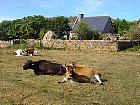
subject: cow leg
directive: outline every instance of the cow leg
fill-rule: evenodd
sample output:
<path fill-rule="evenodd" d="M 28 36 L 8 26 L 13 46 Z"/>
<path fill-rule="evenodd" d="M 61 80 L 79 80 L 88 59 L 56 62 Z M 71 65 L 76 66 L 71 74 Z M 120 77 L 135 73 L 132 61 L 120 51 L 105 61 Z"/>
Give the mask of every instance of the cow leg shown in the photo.
<path fill-rule="evenodd" d="M 60 83 L 64 83 L 71 79 L 72 80 L 74 79 L 68 75 L 64 74 L 66 75 L 61 82 L 57 82 Z"/>
<path fill-rule="evenodd" d="M 90 80 L 90 82 L 95 83 L 96 83 L 97 78 L 96 80 L 95 76 L 93 76 Z"/>
<path fill-rule="evenodd" d="M 68 81 L 68 78 L 64 77 L 62 81 L 61 81 L 57 83 L 64 83 Z"/>
<path fill-rule="evenodd" d="M 95 74 L 95 78 L 97 79 L 100 84 L 102 84 L 101 79 L 100 81 L 99 75 Z"/>

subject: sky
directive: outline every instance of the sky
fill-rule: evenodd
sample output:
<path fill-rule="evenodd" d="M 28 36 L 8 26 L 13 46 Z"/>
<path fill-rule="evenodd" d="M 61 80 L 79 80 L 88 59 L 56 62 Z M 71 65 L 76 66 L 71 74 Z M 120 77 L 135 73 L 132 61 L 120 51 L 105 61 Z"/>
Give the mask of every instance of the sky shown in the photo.
<path fill-rule="evenodd" d="M 27 16 L 40 15 L 42 15 L 46 17 L 50 17 L 63 16 L 67 17 L 72 16 L 77 16 L 77 15 L 82 13 L 85 17 L 98 16 L 109 16 L 114 19 L 118 18 L 123 19 L 125 19 L 129 21 L 132 21 L 140 19 L 140 0 L 0 0 L 0 22 L 3 20 L 11 20 L 20 19 Z"/>

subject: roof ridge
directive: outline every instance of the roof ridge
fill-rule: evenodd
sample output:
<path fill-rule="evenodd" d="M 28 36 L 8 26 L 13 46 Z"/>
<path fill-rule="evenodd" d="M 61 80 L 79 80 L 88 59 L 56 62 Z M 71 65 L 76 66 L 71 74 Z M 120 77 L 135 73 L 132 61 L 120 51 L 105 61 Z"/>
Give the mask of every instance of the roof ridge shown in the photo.
<path fill-rule="evenodd" d="M 91 16 L 89 17 L 85 17 L 83 18 L 88 18 L 99 17 L 111 17 L 109 16 Z"/>

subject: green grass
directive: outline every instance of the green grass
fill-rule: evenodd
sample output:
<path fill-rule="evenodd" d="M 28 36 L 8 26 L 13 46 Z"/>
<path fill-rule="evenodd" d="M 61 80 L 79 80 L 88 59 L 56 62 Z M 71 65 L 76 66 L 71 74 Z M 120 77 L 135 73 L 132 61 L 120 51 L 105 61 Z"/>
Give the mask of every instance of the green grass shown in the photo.
<path fill-rule="evenodd" d="M 127 49 L 124 51 L 131 51 L 136 52 L 140 52 L 140 45 L 138 46 L 134 46 Z"/>
<path fill-rule="evenodd" d="M 120 52 L 116 53 L 110 52 L 87 52 L 67 50 L 40 50 L 38 56 L 28 56 L 18 57 L 13 55 L 13 51 L 16 49 L 0 49 L 0 105 L 139 105 L 140 103 L 140 81 L 139 83 L 140 77 L 140 53 L 136 52 L 130 53 L 132 52 Z M 63 79 L 63 76 L 54 76 L 42 75 L 38 76 L 34 75 L 32 70 L 23 71 L 21 67 L 27 59 L 35 60 L 44 59 L 49 60 L 55 62 L 64 64 L 68 62 L 73 61 L 90 66 L 95 66 L 102 75 L 102 77 L 108 80 L 104 85 L 95 84 L 87 83 L 72 83 L 69 82 L 61 84 L 57 83 Z"/>

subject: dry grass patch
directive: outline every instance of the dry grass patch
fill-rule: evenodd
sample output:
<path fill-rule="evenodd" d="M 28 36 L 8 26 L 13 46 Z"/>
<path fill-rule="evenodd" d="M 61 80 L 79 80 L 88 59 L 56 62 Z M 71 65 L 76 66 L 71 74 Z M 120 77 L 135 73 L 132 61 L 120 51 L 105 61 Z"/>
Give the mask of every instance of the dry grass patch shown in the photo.
<path fill-rule="evenodd" d="M 40 50 L 40 55 L 36 56 L 29 56 L 17 57 L 12 54 L 13 49 L 0 49 L 0 104 L 3 105 L 61 105 L 137 105 L 140 103 L 139 99 L 140 93 L 139 89 L 140 87 L 139 83 L 140 77 L 140 53 L 121 52 L 117 53 L 103 52 L 86 52 L 67 50 Z M 32 70 L 23 71 L 21 68 L 23 63 L 28 59 L 35 60 L 44 59 L 49 60 L 55 62 L 64 64 L 68 62 L 73 61 L 90 66 L 96 66 L 98 70 L 102 75 L 102 77 L 109 81 L 102 86 L 98 84 L 82 83 L 71 83 L 69 82 L 61 84 L 57 83 L 63 79 L 63 76 L 50 76 L 42 75 L 38 76 L 34 75 Z"/>

